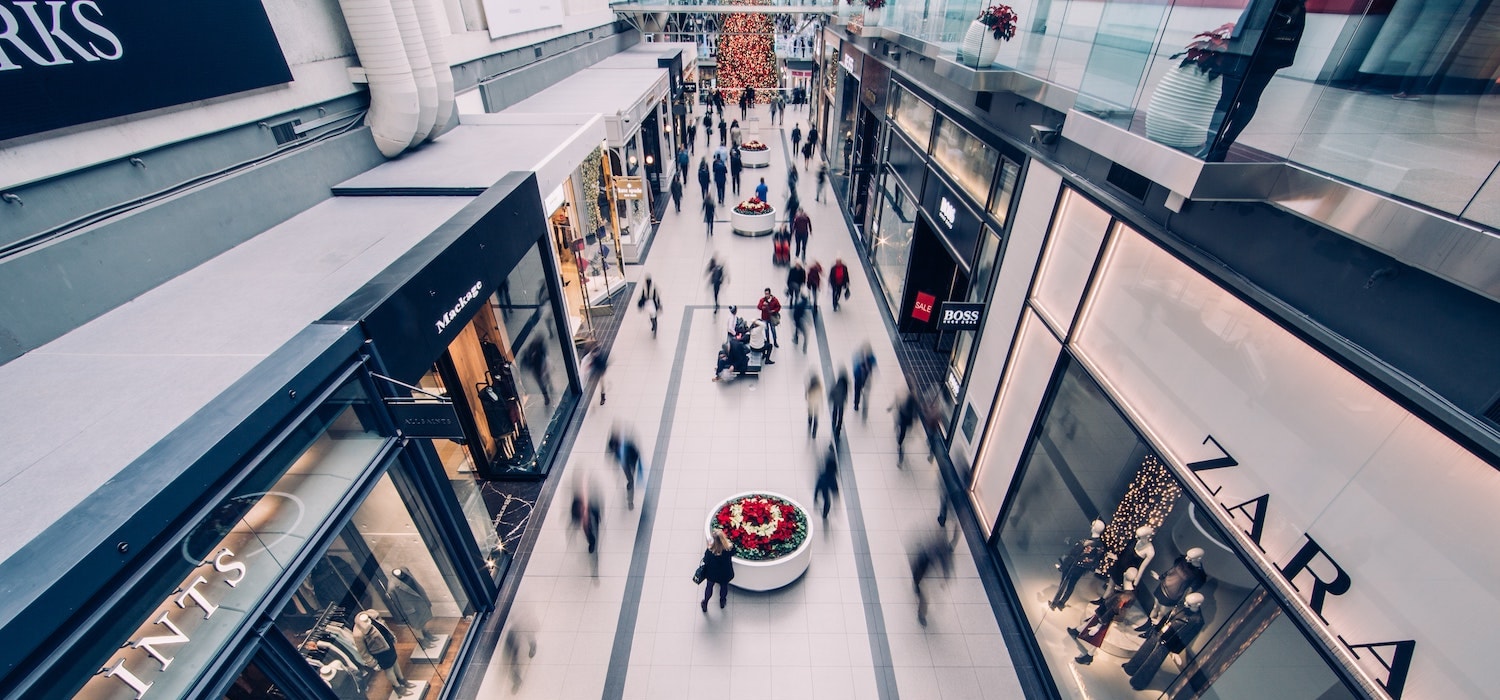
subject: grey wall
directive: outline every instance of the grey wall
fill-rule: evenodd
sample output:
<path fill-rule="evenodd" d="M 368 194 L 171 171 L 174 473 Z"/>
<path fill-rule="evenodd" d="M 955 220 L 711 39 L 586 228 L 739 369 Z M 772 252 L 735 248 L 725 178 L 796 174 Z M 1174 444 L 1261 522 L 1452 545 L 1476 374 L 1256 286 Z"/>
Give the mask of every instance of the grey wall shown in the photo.
<path fill-rule="evenodd" d="M 640 33 L 633 31 L 603 35 L 604 31 L 612 31 L 614 27 L 602 27 L 593 31 L 596 37 L 595 41 L 588 41 L 584 32 L 542 44 L 542 58 L 537 58 L 532 47 L 485 58 L 459 67 L 480 87 L 487 112 L 496 112 L 529 98 L 559 81 L 639 42 Z"/>
<path fill-rule="evenodd" d="M 384 162 L 366 128 L 360 128 L 212 182 L 176 197 L 147 206 L 0 261 L 0 335 L 0 363 L 7 362 L 91 320 L 329 197 L 331 186 Z M 228 137 L 225 144 L 238 144 L 238 138 Z"/>

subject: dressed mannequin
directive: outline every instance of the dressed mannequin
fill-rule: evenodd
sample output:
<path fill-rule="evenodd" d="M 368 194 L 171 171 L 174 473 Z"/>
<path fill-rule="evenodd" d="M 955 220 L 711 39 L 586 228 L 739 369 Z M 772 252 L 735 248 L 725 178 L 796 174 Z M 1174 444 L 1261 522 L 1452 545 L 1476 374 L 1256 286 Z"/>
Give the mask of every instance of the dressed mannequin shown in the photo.
<path fill-rule="evenodd" d="M 405 679 L 399 666 L 395 647 L 396 637 L 380 620 L 377 611 L 367 610 L 360 613 L 356 618 L 353 633 L 356 640 L 375 661 L 378 668 L 384 670 L 396 693 L 403 696 L 409 694 L 414 685 Z"/>
<path fill-rule="evenodd" d="M 352 655 L 337 644 L 324 640 L 320 640 L 315 643 L 316 648 L 322 650 L 323 658 L 331 662 L 342 663 L 347 672 L 357 681 L 361 681 L 367 672 L 366 668 L 358 663 Z"/>
<path fill-rule="evenodd" d="M 328 626 L 326 630 L 328 640 L 342 650 L 359 665 L 365 668 L 375 668 L 375 661 L 364 648 L 363 644 L 356 640 L 351 630 L 340 624 L 336 623 Z"/>
<path fill-rule="evenodd" d="M 1118 556 L 1108 571 L 1109 576 L 1116 586 L 1123 585 L 1123 574 L 1130 568 L 1134 568 L 1138 571 L 1145 571 L 1154 556 L 1154 548 L 1152 541 L 1156 530 L 1150 525 L 1143 525 L 1136 529 L 1134 540 Z"/>
<path fill-rule="evenodd" d="M 335 696 L 343 700 L 355 700 L 362 697 L 361 692 L 354 675 L 348 667 L 341 661 L 336 660 L 319 666 L 318 671 L 320 677 L 333 691 Z"/>
<path fill-rule="evenodd" d="M 1101 520 L 1093 520 L 1089 538 L 1080 540 L 1074 544 L 1068 553 L 1062 558 L 1057 566 L 1061 574 L 1059 586 L 1054 598 L 1049 603 L 1049 607 L 1055 610 L 1063 609 L 1069 600 L 1078 581 L 1081 577 L 1095 568 L 1107 550 L 1100 537 L 1106 526 Z"/>
<path fill-rule="evenodd" d="M 1176 608 L 1151 630 L 1144 643 L 1124 666 L 1125 671 L 1131 675 L 1130 685 L 1138 691 L 1146 688 L 1160 668 L 1168 653 L 1181 653 L 1203 629 L 1204 623 L 1200 610 L 1204 598 L 1201 593 L 1193 592 L 1185 595 L 1182 604 Z"/>
<path fill-rule="evenodd" d="M 436 641 L 436 637 L 425 628 L 432 617 L 432 605 L 424 589 L 407 570 L 397 568 L 392 570 L 392 576 L 388 588 L 394 612 L 419 636 L 418 642 L 424 649 L 431 648 Z"/>
<path fill-rule="evenodd" d="M 1207 580 L 1207 575 L 1202 567 L 1203 549 L 1194 547 L 1179 556 L 1165 574 L 1160 576 L 1160 583 L 1156 589 L 1154 597 L 1155 601 L 1147 622 L 1136 629 L 1144 633 L 1140 636 L 1145 637 L 1149 627 L 1157 623 L 1176 606 L 1183 602 L 1185 596 L 1202 588 Z"/>
<path fill-rule="evenodd" d="M 1070 636 L 1082 643 L 1082 650 L 1075 662 L 1086 665 L 1092 663 L 1095 650 L 1102 645 L 1114 620 L 1124 611 L 1135 604 L 1135 585 L 1139 570 L 1131 568 L 1124 572 L 1122 585 L 1110 593 L 1088 618 L 1081 625 L 1082 629 L 1070 627 L 1067 630 Z"/>

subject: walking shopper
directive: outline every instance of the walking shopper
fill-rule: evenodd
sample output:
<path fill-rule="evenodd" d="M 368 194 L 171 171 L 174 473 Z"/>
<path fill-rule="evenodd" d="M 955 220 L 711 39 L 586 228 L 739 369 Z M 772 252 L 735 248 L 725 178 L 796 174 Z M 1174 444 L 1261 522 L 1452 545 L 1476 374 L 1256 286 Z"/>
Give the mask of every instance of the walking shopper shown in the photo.
<path fill-rule="evenodd" d="M 810 127 L 806 135 L 806 140 L 809 153 L 815 152 L 819 143 L 819 133 L 815 125 Z"/>
<path fill-rule="evenodd" d="M 707 236 L 713 236 L 713 231 L 716 214 L 716 207 L 712 196 L 705 193 L 702 208 L 704 218 L 706 225 Z"/>
<path fill-rule="evenodd" d="M 728 585 L 734 577 L 733 560 L 733 545 L 721 529 L 715 528 L 712 533 L 709 544 L 701 560 L 701 569 L 706 584 L 703 598 L 699 606 L 705 614 L 709 600 L 712 596 L 715 584 L 719 586 L 719 608 L 724 608 L 727 604 Z"/>
<path fill-rule="evenodd" d="M 807 327 L 810 315 L 807 300 L 804 295 L 792 302 L 791 311 L 791 317 L 794 333 L 792 341 L 794 345 L 800 345 L 805 354 L 810 333 Z"/>
<path fill-rule="evenodd" d="M 861 398 L 864 396 L 876 366 L 876 359 L 869 344 L 865 343 L 856 351 L 853 361 L 853 376 L 854 380 L 853 407 L 855 411 L 860 411 Z M 862 420 L 867 416 L 868 406 L 868 401 L 866 401 L 865 409 L 861 414 Z"/>
<path fill-rule="evenodd" d="M 779 91 L 774 98 L 777 107 L 776 112 L 778 119 L 778 125 L 784 126 L 784 122 L 786 110 L 786 101 Z"/>
<path fill-rule="evenodd" d="M 817 309 L 817 299 L 821 286 L 823 269 L 820 263 L 814 261 L 812 265 L 806 269 L 806 281 L 807 295 L 813 308 Z"/>
<path fill-rule="evenodd" d="M 762 202 L 768 202 L 768 187 L 765 182 L 765 178 L 761 177 L 755 189 L 756 195 Z"/>
<path fill-rule="evenodd" d="M 697 126 L 698 122 L 694 120 L 695 121 L 689 121 L 687 128 L 687 144 L 691 152 L 695 154 L 696 150 L 696 144 Z"/>
<path fill-rule="evenodd" d="M 723 159 L 716 156 L 713 166 L 713 175 L 719 204 L 723 204 L 725 197 L 725 190 L 727 182 L 727 176 L 728 170 L 727 165 Z"/>
<path fill-rule="evenodd" d="M 730 146 L 737 149 L 742 143 L 742 133 L 740 125 L 738 121 L 731 122 L 730 133 Z"/>
<path fill-rule="evenodd" d="M 620 430 L 614 429 L 607 438 L 606 451 L 622 471 L 626 480 L 627 508 L 633 510 L 635 485 L 638 476 L 643 475 L 645 467 L 638 447 L 635 441 L 623 435 Z"/>
<path fill-rule="evenodd" d="M 887 409 L 894 414 L 898 455 L 897 469 L 904 467 L 904 442 L 908 433 L 915 424 L 920 412 L 916 397 L 908 391 Z"/>
<path fill-rule="evenodd" d="M 647 301 L 646 306 L 651 327 L 652 338 L 655 338 L 657 334 L 658 323 L 661 305 L 657 288 L 651 291 L 650 299 Z"/>
<path fill-rule="evenodd" d="M 711 110 L 705 113 L 702 121 L 705 135 L 705 147 L 711 149 L 712 145 L 713 131 L 713 116 Z"/>
<path fill-rule="evenodd" d="M 706 273 L 712 290 L 714 305 L 714 311 L 716 315 L 720 308 L 719 297 L 721 288 L 723 284 L 727 279 L 727 272 L 722 264 L 718 263 L 716 259 L 711 258 Z"/>
<path fill-rule="evenodd" d="M 798 182 L 800 177 L 798 169 L 793 164 L 789 166 L 787 178 L 789 192 L 795 193 L 797 188 Z"/>
<path fill-rule="evenodd" d="M 678 176 L 677 180 L 680 180 L 685 183 L 690 163 L 690 157 L 686 147 L 680 147 L 677 154 Z"/>
<path fill-rule="evenodd" d="M 794 242 L 794 254 L 804 261 L 806 260 L 806 251 L 811 229 L 810 217 L 805 210 L 799 207 L 795 211 L 792 222 L 792 231 Z"/>
<path fill-rule="evenodd" d="M 800 298 L 802 294 L 802 288 L 806 280 L 806 273 L 804 268 L 798 263 L 793 263 L 790 267 L 787 280 L 787 293 L 789 303 L 795 304 Z"/>
<path fill-rule="evenodd" d="M 805 397 L 807 405 L 807 423 L 809 439 L 816 439 L 824 392 L 822 383 L 817 374 L 810 374 L 805 392 Z"/>
<path fill-rule="evenodd" d="M 911 567 L 914 590 L 918 600 L 917 616 L 919 624 L 925 627 L 927 623 L 927 608 L 928 600 L 921 587 L 922 582 L 936 565 L 940 568 L 945 579 L 951 577 L 953 547 L 946 537 L 939 535 L 933 535 L 917 546 L 911 557 Z"/>
<path fill-rule="evenodd" d="M 849 380 L 847 373 L 841 368 L 827 390 L 830 409 L 830 426 L 835 439 L 841 434 L 843 427 L 843 417 L 848 398 Z"/>
<path fill-rule="evenodd" d="M 607 387 L 606 376 L 609 358 L 608 353 L 603 344 L 595 340 L 585 358 L 585 363 L 590 375 L 597 380 L 600 396 L 600 405 L 605 405 Z"/>
<path fill-rule="evenodd" d="M 794 128 L 790 135 L 792 146 L 792 150 L 795 155 L 800 149 L 803 133 L 800 127 L 800 123 L 794 124 Z"/>
<path fill-rule="evenodd" d="M 676 213 L 681 213 L 682 179 L 677 178 L 673 178 L 670 187 L 670 191 L 671 197 Z"/>
<path fill-rule="evenodd" d="M 700 186 L 700 192 L 704 197 L 708 197 L 708 190 L 711 180 L 711 175 L 708 163 L 706 158 L 700 160 L 700 165 L 698 171 L 698 179 Z"/>
<path fill-rule="evenodd" d="M 571 520 L 573 527 L 580 529 L 585 537 L 590 555 L 596 553 L 602 504 L 598 498 L 592 493 L 587 480 L 578 480 L 575 484 L 575 492 L 571 507 Z"/>
<path fill-rule="evenodd" d="M 830 510 L 833 496 L 837 494 L 838 490 L 837 478 L 838 474 L 838 458 L 836 445 L 831 442 L 825 454 L 824 461 L 815 484 L 815 490 L 813 502 L 816 509 L 820 496 L 823 501 L 821 515 L 823 520 L 826 521 Z"/>
<path fill-rule="evenodd" d="M 758 302 L 757 307 L 760 311 L 762 323 L 766 325 L 766 332 L 772 346 L 779 347 L 776 328 L 780 320 L 781 303 L 772 293 L 771 288 L 765 288 L 763 297 Z"/>
<path fill-rule="evenodd" d="M 816 186 L 815 201 L 821 201 L 829 176 L 828 168 L 826 163 L 820 163 L 816 178 Z"/>
<path fill-rule="evenodd" d="M 722 118 L 718 125 L 719 141 L 721 146 L 727 146 L 728 138 L 728 125 Z"/>
<path fill-rule="evenodd" d="M 841 297 L 848 299 L 850 279 L 847 267 L 840 258 L 836 260 L 830 271 L 829 280 L 832 297 L 833 310 L 838 311 Z"/>
<path fill-rule="evenodd" d="M 502 659 L 509 670 L 512 684 L 512 694 L 516 693 L 522 685 L 523 679 L 523 665 L 520 659 L 522 646 L 527 648 L 526 654 L 528 659 L 535 657 L 537 646 L 535 633 L 529 631 L 525 631 L 512 627 L 508 632 L 503 643 Z"/>
<path fill-rule="evenodd" d="M 741 189 L 741 179 L 743 168 L 742 152 L 740 148 L 737 146 L 730 151 L 730 172 L 733 192 L 736 196 L 740 195 Z"/>

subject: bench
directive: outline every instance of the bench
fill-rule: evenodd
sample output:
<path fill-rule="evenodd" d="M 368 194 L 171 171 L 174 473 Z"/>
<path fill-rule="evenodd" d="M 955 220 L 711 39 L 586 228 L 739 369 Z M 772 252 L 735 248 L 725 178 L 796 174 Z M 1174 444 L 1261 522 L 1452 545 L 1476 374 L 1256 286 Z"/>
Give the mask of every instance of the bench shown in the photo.
<path fill-rule="evenodd" d="M 748 362 L 744 371 L 736 373 L 736 377 L 758 377 L 763 366 L 763 353 L 752 350 L 749 355 Z"/>

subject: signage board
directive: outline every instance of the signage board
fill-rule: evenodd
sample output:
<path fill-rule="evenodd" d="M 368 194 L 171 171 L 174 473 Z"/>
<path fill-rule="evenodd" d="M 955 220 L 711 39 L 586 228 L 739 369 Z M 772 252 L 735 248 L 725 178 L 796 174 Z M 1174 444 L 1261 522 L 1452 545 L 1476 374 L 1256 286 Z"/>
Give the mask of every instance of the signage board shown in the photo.
<path fill-rule="evenodd" d="M 292 76 L 266 13 L 259 0 L 117 2 L 113 0 L 58 0 L 47 2 L 0 0 L 0 95 L 6 95 L 4 111 L 0 111 L 0 140 L 291 82 Z"/>
<path fill-rule="evenodd" d="M 644 198 L 644 186 L 643 179 L 639 176 L 616 176 L 611 179 L 616 199 L 636 200 Z"/>
<path fill-rule="evenodd" d="M 978 330 L 983 316 L 984 304 L 980 302 L 962 302 L 946 301 L 941 303 L 939 310 L 938 329 L 943 330 L 962 330 L 971 331 Z"/>
<path fill-rule="evenodd" d="M 930 321 L 936 300 L 934 296 L 928 293 L 920 291 L 916 293 L 915 299 L 911 313 L 912 318 L 925 323 Z"/>
<path fill-rule="evenodd" d="M 464 435 L 456 410 L 451 402 L 425 401 L 409 401 L 405 402 L 391 402 L 387 404 L 397 428 L 403 437 L 416 438 L 432 438 L 463 439 Z"/>
<path fill-rule="evenodd" d="M 931 220 L 934 232 L 943 238 L 966 267 L 972 267 L 981 235 L 982 222 L 979 216 L 967 201 L 946 184 L 942 178 L 935 175 L 937 171 L 933 170 L 927 174 L 923 197 L 924 209 Z"/>
<path fill-rule="evenodd" d="M 860 63 L 858 57 L 850 53 L 846 50 L 841 56 L 839 61 L 840 65 L 851 75 L 857 79 L 860 77 Z"/>
<path fill-rule="evenodd" d="M 544 28 L 560 26 L 564 23 L 565 15 L 562 0 L 483 0 L 483 5 L 489 28 L 489 33 L 492 39 L 509 36 Z"/>

